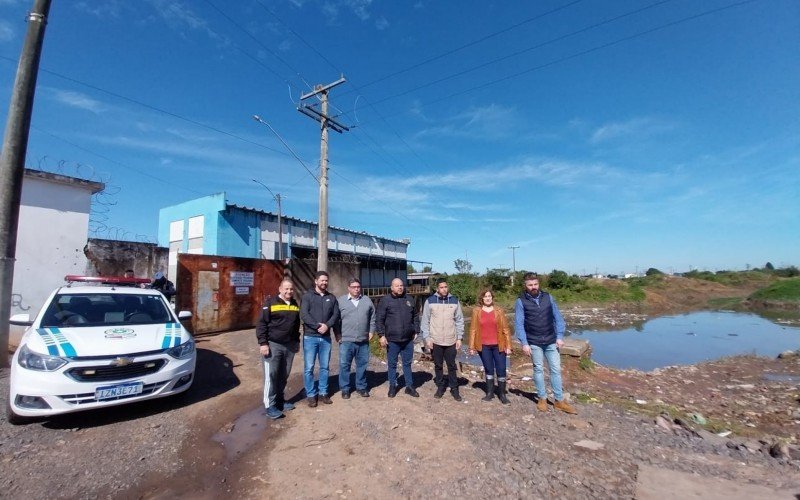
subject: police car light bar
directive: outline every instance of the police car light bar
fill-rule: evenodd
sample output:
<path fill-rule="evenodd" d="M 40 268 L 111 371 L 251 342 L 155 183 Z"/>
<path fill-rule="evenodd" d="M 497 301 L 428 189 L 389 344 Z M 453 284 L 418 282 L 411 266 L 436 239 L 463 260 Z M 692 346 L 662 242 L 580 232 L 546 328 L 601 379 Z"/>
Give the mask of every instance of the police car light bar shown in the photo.
<path fill-rule="evenodd" d="M 141 278 L 118 276 L 93 276 L 71 275 L 66 275 L 64 279 L 69 283 L 78 282 L 108 284 L 127 285 L 150 284 L 151 280 L 147 278 Z"/>

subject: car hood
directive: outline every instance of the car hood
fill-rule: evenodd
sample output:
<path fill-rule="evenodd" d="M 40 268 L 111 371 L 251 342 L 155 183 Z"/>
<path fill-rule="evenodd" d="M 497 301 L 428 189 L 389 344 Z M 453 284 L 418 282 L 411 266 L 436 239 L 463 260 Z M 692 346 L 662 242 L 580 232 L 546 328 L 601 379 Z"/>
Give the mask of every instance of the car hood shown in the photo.
<path fill-rule="evenodd" d="M 44 354 L 67 357 L 110 356 L 130 354 L 160 350 L 179 345 L 189 340 L 192 336 L 178 323 L 134 325 L 92 327 L 44 328 L 31 329 L 28 333 L 25 343 L 31 350 Z"/>

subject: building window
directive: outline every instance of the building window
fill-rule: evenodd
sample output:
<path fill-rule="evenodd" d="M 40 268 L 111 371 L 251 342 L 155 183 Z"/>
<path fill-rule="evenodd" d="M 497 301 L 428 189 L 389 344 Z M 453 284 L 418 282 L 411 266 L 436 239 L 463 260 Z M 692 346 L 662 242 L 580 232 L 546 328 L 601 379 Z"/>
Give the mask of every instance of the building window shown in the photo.
<path fill-rule="evenodd" d="M 169 228 L 169 241 L 172 242 L 179 241 L 183 240 L 184 224 L 183 219 L 178 221 L 171 221 Z"/>
<path fill-rule="evenodd" d="M 204 216 L 198 216 L 189 218 L 188 235 L 188 239 L 198 238 L 202 238 L 204 231 Z"/>

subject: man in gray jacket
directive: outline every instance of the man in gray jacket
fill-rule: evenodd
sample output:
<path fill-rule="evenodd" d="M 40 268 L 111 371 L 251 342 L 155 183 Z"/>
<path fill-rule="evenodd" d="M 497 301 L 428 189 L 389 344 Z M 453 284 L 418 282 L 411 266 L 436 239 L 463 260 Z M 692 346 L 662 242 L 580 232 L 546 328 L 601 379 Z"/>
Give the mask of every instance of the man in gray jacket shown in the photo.
<path fill-rule="evenodd" d="M 456 359 L 457 351 L 461 349 L 461 342 L 464 332 L 464 318 L 458 299 L 450 294 L 447 282 L 442 279 L 437 282 L 437 292 L 429 297 L 424 303 L 420 329 L 427 348 L 431 350 L 434 361 L 435 381 L 437 388 L 434 397 L 438 399 L 443 396 L 448 384 L 455 401 L 462 401 L 458 386 L 456 367 Z M 448 371 L 448 380 L 445 384 L 443 370 L 443 363 L 446 363 Z"/>
<path fill-rule="evenodd" d="M 366 370 L 370 356 L 369 342 L 372 338 L 375 330 L 375 308 L 370 298 L 361 294 L 361 282 L 356 278 L 350 278 L 348 285 L 348 293 L 338 298 L 338 303 L 340 314 L 340 322 L 334 331 L 339 345 L 339 383 L 343 399 L 349 399 L 351 391 L 350 382 L 351 365 L 354 359 L 356 366 L 356 374 L 355 385 L 356 393 L 363 397 L 369 397 L 366 375 Z"/>

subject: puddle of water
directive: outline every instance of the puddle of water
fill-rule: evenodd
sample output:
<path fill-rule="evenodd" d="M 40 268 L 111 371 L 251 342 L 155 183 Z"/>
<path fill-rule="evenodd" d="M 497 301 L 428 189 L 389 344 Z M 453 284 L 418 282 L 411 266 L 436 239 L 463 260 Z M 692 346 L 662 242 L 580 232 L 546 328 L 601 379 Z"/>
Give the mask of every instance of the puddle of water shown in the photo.
<path fill-rule="evenodd" d="M 245 452 L 258 442 L 261 438 L 267 426 L 267 418 L 264 414 L 264 407 L 258 407 L 240 416 L 233 422 L 234 426 L 229 433 L 225 428 L 212 436 L 212 440 L 220 443 L 225 448 L 228 461 L 233 461 L 241 454 Z"/>
<path fill-rule="evenodd" d="M 634 368 L 646 370 L 672 365 L 686 365 L 738 354 L 754 354 L 773 357 L 785 350 L 796 350 L 800 345 L 800 328 L 775 324 L 754 314 L 713 311 L 705 311 L 676 316 L 664 316 L 649 321 L 638 327 L 612 331 L 587 330 L 569 332 L 572 337 L 590 340 L 593 351 L 592 357 L 599 363 L 620 368 Z"/>
<path fill-rule="evenodd" d="M 786 374 L 782 374 L 764 373 L 763 378 L 768 381 L 779 382 L 791 383 L 795 383 L 800 384 L 800 376 Z"/>

